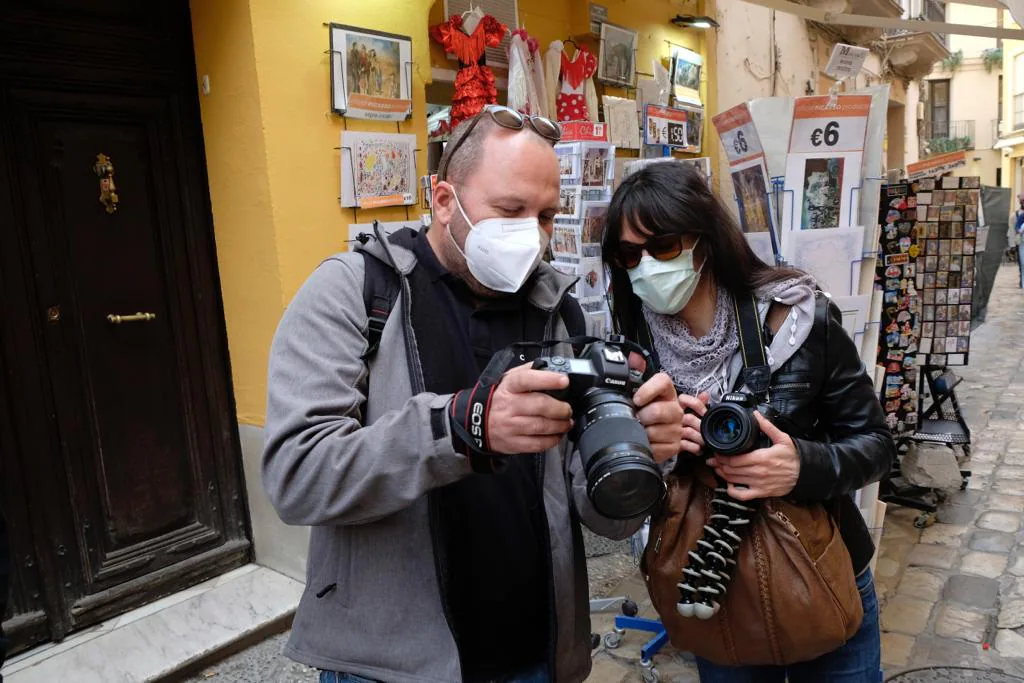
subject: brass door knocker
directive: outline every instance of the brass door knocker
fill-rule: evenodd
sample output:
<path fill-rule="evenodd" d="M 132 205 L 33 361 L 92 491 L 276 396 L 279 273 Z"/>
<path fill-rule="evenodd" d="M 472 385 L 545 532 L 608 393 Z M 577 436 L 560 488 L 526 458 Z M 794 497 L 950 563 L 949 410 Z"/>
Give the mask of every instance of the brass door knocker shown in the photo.
<path fill-rule="evenodd" d="M 100 179 L 100 193 L 99 200 L 104 206 L 107 213 L 112 214 L 116 212 L 119 199 L 114 182 L 114 168 L 110 158 L 106 155 L 102 153 L 97 155 L 97 161 L 94 167 L 94 171 Z"/>

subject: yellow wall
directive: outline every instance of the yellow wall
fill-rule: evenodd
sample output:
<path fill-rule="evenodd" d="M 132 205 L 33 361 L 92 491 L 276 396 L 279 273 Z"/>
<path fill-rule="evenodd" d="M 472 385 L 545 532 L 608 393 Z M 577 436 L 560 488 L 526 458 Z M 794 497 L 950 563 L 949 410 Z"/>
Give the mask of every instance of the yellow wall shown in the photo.
<path fill-rule="evenodd" d="M 267 350 L 282 309 L 281 277 L 264 135 L 263 106 L 259 90 L 248 0 L 192 0 L 192 16 L 198 74 L 210 75 L 210 95 L 200 95 L 200 102 L 216 240 L 238 419 L 245 424 L 262 424 L 265 407 Z"/>
<path fill-rule="evenodd" d="M 339 207 L 339 137 L 344 120 L 330 113 L 329 36 L 325 22 L 339 22 L 413 37 L 413 118 L 401 124 L 401 132 L 418 134 L 420 148 L 425 142 L 424 84 L 428 77 L 427 0 L 390 0 L 386 2 L 331 2 L 326 0 L 286 3 L 275 0 L 191 0 L 198 80 L 204 74 L 210 77 L 211 93 L 200 97 L 219 262 L 238 417 L 241 423 L 260 425 L 264 422 L 267 360 L 270 341 L 285 306 L 321 259 L 342 249 L 354 211 Z M 358 212 L 358 221 L 406 219 L 405 208 Z M 350 130 L 396 130 L 394 125 L 345 119 Z M 418 154 L 419 172 L 425 172 L 425 154 Z M 416 217 L 420 211 L 415 205 L 409 215 Z"/>

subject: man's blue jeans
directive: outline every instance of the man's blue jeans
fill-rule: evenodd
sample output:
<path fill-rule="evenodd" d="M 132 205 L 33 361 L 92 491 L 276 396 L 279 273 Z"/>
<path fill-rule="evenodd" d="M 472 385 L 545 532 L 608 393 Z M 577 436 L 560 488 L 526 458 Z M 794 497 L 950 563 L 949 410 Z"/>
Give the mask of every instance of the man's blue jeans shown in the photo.
<path fill-rule="evenodd" d="M 782 683 L 788 679 L 788 683 L 878 683 L 882 682 L 880 635 L 878 603 L 870 570 L 862 572 L 857 582 L 864 609 L 864 617 L 860 628 L 852 639 L 836 650 L 814 660 L 787 667 L 765 666 L 734 667 L 722 666 L 697 658 L 700 679 L 701 683 Z"/>
<path fill-rule="evenodd" d="M 550 679 L 546 665 L 542 665 L 493 682 L 495 683 L 549 683 Z M 375 681 L 352 675 L 325 671 L 320 672 L 320 683 L 376 683 Z"/>

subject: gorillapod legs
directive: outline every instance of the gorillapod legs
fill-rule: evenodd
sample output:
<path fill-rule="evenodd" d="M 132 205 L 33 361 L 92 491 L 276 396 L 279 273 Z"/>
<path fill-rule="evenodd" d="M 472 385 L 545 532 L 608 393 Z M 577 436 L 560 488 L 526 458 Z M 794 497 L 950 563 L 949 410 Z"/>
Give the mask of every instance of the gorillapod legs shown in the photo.
<path fill-rule="evenodd" d="M 696 617 L 703 620 L 709 619 L 717 613 L 728 589 L 740 544 L 756 510 L 753 504 L 739 502 L 729 496 L 726 482 L 716 477 L 717 485 L 711 508 L 711 513 L 704 527 L 704 531 L 695 548 L 688 552 L 689 563 L 682 570 L 682 579 L 678 585 L 680 592 L 677 610 L 684 617 Z"/>

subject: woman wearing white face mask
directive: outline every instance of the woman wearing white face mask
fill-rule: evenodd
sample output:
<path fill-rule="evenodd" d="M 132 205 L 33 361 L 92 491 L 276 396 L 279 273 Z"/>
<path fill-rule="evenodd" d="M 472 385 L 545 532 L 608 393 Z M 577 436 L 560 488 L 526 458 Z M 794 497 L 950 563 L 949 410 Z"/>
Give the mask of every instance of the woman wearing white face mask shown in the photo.
<path fill-rule="evenodd" d="M 877 604 L 869 564 L 875 548 L 851 493 L 888 473 L 895 451 L 872 382 L 864 371 L 857 347 L 841 327 L 841 315 L 808 275 L 796 270 L 768 266 L 755 255 L 732 216 L 693 168 L 675 163 L 652 164 L 624 179 L 609 208 L 602 255 L 612 272 L 613 321 L 617 331 L 647 347 L 674 380 L 686 413 L 676 472 L 712 472 L 728 485 L 721 491 L 740 504 L 777 497 L 798 503 L 820 501 L 841 511 L 840 534 L 848 549 L 865 616 L 856 635 L 830 654 L 791 666 L 723 666 L 697 657 L 701 683 L 829 682 L 838 671 L 846 672 L 844 681 L 878 681 L 880 674 L 880 640 Z M 772 445 L 730 457 L 707 452 L 700 430 L 701 416 L 725 394 L 747 388 L 740 378 L 744 365 L 735 302 L 752 297 L 763 331 L 767 364 L 773 372 L 767 401 L 777 414 L 772 424 L 757 413 L 758 427 Z M 718 627 L 706 629 L 700 638 L 722 638 Z"/>

